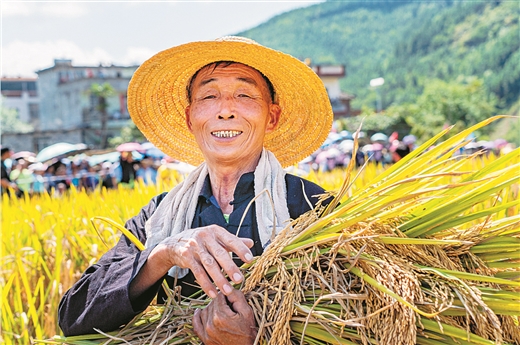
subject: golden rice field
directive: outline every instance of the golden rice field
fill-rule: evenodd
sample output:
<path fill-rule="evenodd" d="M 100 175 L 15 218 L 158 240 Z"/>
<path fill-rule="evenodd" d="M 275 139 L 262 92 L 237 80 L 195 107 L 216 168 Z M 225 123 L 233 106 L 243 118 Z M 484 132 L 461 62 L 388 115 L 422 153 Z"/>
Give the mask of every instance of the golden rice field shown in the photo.
<path fill-rule="evenodd" d="M 0 344 L 29 344 L 32 339 L 45 339 L 61 333 L 57 323 L 57 310 L 60 299 L 64 292 L 68 290 L 86 268 L 98 260 L 105 251 L 116 243 L 120 233 L 102 222 L 93 220 L 93 217 L 107 217 L 121 224 L 134 215 L 157 194 L 168 190 L 170 186 L 163 184 L 155 187 L 140 186 L 134 189 L 98 190 L 90 194 L 72 189 L 69 194 L 58 198 L 47 195 L 23 199 L 3 199 L 1 206 L 2 240 L 0 250 L 1 327 Z M 333 172 L 312 174 L 307 177 L 331 191 L 339 187 L 344 177 L 344 172 L 339 169 Z M 365 175 L 376 175 L 378 170 L 375 165 L 365 168 Z M 183 178 L 179 175 L 173 174 L 173 184 Z M 360 188 L 364 179 L 358 181 Z"/>
<path fill-rule="evenodd" d="M 154 187 L 139 186 L 134 189 L 98 190 L 90 194 L 74 190 L 59 198 L 53 198 L 47 195 L 22 199 L 3 199 L 1 205 L 2 240 L 0 250 L 1 328 L 0 344 L 29 344 L 34 339 L 47 339 L 61 333 L 57 324 L 57 310 L 60 299 L 64 292 L 69 289 L 87 267 L 97 261 L 108 248 L 115 244 L 120 235 L 119 231 L 93 217 L 107 217 L 121 224 L 134 215 L 155 195 L 168 189 L 183 177 L 175 175 L 171 184 Z M 351 176 L 353 180 L 349 193 L 369 188 L 371 182 L 384 170 L 380 167 L 369 163 L 356 179 L 357 170 L 352 171 Z M 345 178 L 345 170 L 337 170 L 329 173 L 311 173 L 307 178 L 332 191 L 339 189 Z M 477 171 L 497 159 L 493 156 L 487 156 L 465 161 L 460 170 Z M 518 182 L 504 189 L 500 195 L 507 199 L 500 202 L 511 202 L 518 198 Z M 517 203 L 503 211 L 503 217 L 519 215 L 519 207 Z M 438 179 L 438 184 L 446 184 L 450 176 Z M 491 200 L 488 207 L 492 207 L 495 201 Z"/>

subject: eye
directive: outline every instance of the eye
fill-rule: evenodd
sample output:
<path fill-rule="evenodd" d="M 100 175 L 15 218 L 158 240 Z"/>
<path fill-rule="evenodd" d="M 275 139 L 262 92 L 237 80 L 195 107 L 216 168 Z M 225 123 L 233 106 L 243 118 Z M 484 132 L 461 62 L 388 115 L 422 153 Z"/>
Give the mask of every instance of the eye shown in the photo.
<path fill-rule="evenodd" d="M 203 100 L 210 99 L 214 99 L 217 97 L 214 95 L 209 95 L 205 96 L 202 98 Z"/>
<path fill-rule="evenodd" d="M 251 96 L 247 94 L 242 94 L 244 93 L 240 94 L 239 93 L 238 97 L 243 98 L 251 98 Z"/>

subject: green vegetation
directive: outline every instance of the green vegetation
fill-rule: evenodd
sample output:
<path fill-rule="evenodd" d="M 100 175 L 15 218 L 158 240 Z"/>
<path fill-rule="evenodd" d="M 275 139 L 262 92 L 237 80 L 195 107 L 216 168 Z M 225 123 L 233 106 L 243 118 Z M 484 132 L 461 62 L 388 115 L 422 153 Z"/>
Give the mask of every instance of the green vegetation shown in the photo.
<path fill-rule="evenodd" d="M 354 2 L 330 1 L 282 14 L 257 27 L 238 34 L 254 39 L 260 43 L 291 54 L 301 59 L 310 58 L 313 64 L 346 64 L 348 75 L 341 82 L 342 91 L 357 95 L 352 107 L 359 109 L 363 107 L 375 108 L 376 92 L 368 86 L 371 79 L 383 77 L 386 83 L 377 90 L 382 94 L 383 109 L 407 113 L 403 118 L 409 126 L 420 126 L 415 131 L 421 136 L 427 137 L 439 130 L 444 123 L 468 126 L 494 114 L 513 114 L 518 111 L 518 96 L 520 92 L 520 31 L 519 27 L 520 7 L 517 1 L 482 1 L 472 2 L 455 0 L 423 1 L 379 1 L 359 0 Z M 519 135 L 510 131 L 508 135 L 513 138 Z M 425 114 L 432 115 L 429 119 L 422 118 Z"/>
<path fill-rule="evenodd" d="M 0 128 L 2 132 L 7 133 L 11 132 L 20 133 L 26 133 L 30 132 L 34 130 L 33 125 L 25 123 L 20 119 L 19 114 L 17 110 L 13 108 L 8 108 L 3 105 L 0 108 Z"/>

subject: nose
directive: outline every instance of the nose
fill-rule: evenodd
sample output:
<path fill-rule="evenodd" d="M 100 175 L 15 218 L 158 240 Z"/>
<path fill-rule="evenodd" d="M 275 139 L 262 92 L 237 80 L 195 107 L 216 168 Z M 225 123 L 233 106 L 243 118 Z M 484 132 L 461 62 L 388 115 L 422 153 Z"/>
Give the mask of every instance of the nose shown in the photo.
<path fill-rule="evenodd" d="M 225 119 L 223 120 L 230 119 L 234 119 L 235 117 L 235 115 L 231 113 L 226 113 L 224 114 L 220 114 L 218 115 L 218 119 Z"/>
<path fill-rule="evenodd" d="M 218 119 L 234 119 L 235 117 L 235 111 L 234 100 L 232 96 L 226 96 L 221 98 L 220 107 L 218 114 Z"/>

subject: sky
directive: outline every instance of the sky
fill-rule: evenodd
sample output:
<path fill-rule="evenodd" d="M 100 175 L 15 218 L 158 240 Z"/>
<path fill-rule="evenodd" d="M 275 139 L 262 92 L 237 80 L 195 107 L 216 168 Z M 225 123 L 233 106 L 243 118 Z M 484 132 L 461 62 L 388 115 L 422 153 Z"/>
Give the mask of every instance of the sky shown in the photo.
<path fill-rule="evenodd" d="M 294 9 L 309 6 L 322 1 L 140 1 L 49 1 L 4 0 L 0 1 L 1 20 L 1 51 L 0 76 L 5 77 L 36 77 L 36 71 L 54 66 L 54 59 L 72 59 L 73 65 L 138 65 L 159 51 L 184 43 L 201 40 L 212 40 L 219 37 L 235 34 L 258 25 L 281 13 Z"/>

